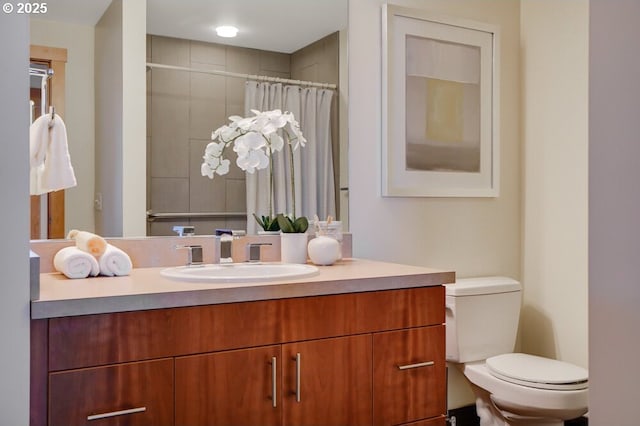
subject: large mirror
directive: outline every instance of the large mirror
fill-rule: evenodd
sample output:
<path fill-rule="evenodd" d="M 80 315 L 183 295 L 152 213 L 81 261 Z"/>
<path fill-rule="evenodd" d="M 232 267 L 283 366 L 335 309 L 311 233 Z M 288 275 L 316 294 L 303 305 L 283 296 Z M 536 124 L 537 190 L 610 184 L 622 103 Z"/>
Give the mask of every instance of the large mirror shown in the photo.
<path fill-rule="evenodd" d="M 226 123 L 231 115 L 246 115 L 246 82 L 257 76 L 265 83 L 311 87 L 306 82 L 334 85 L 330 125 L 331 160 L 336 218 L 341 219 L 346 230 L 348 213 L 347 165 L 347 61 L 346 50 L 347 0 L 243 0 L 189 1 L 146 0 L 146 10 L 130 11 L 127 7 L 139 7 L 122 0 L 56 0 L 49 2 L 47 14 L 31 17 L 31 45 L 66 50 L 65 69 L 51 85 L 64 85 L 61 114 L 67 127 L 69 149 L 78 185 L 64 191 L 64 232 L 74 228 L 92 230 L 109 237 L 151 235 L 172 235 L 174 225 L 194 225 L 197 234 L 211 234 L 216 228 L 247 229 L 244 172 L 232 166 L 227 174 L 212 181 L 200 174 L 203 153 L 213 130 Z M 136 90 L 127 90 L 129 57 L 132 51 L 138 64 L 146 64 L 146 71 L 134 66 Z M 146 28 L 146 41 L 140 54 L 126 36 Z M 220 25 L 232 25 L 240 29 L 236 38 L 222 38 L 213 29 Z M 141 100 L 126 98 L 133 92 L 146 94 L 146 107 L 137 110 L 128 108 Z M 122 137 L 133 126 L 143 127 L 142 136 L 130 140 Z M 142 209 L 128 209 L 127 197 L 134 199 Z M 120 116 L 112 121 L 104 111 L 120 111 Z M 135 187 L 143 188 L 142 194 L 132 195 L 126 192 Z"/>

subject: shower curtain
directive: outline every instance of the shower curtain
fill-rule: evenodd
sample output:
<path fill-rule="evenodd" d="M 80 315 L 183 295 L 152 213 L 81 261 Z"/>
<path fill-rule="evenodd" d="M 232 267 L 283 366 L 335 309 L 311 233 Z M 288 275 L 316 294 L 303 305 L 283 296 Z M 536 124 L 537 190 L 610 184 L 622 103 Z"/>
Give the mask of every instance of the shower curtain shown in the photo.
<path fill-rule="evenodd" d="M 294 153 L 296 212 L 294 212 L 291 198 L 289 158 L 286 150 L 274 153 L 274 185 L 273 204 L 275 214 L 284 213 L 311 218 L 316 214 L 321 218 L 325 218 L 329 215 L 335 216 L 335 196 L 330 117 L 333 91 L 329 90 L 287 85 L 247 81 L 245 88 L 245 116 L 253 115 L 251 109 L 262 111 L 277 109 L 292 112 L 300 124 L 302 132 L 307 141 L 306 147 L 301 147 Z M 251 214 L 255 212 L 258 216 L 269 214 L 269 167 L 251 174 L 246 173 L 247 233 L 254 234 L 260 229 Z"/>

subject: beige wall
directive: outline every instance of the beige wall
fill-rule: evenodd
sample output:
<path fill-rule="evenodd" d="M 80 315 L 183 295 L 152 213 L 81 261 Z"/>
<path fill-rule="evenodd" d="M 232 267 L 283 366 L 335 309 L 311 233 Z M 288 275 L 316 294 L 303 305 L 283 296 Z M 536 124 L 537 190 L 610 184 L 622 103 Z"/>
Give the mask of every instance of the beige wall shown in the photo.
<path fill-rule="evenodd" d="M 379 198 L 377 164 L 380 139 L 378 126 L 371 126 L 372 118 L 379 120 L 380 102 L 376 87 L 381 83 L 376 61 L 380 61 L 380 1 L 355 0 L 350 3 L 350 145 L 351 229 L 354 235 L 354 254 L 361 256 L 455 269 L 460 277 L 493 274 L 509 275 L 522 280 L 525 288 L 520 340 L 523 351 L 554 357 L 587 366 L 587 77 L 588 5 L 583 1 L 495 1 L 474 2 L 464 1 L 404 1 L 397 4 L 500 25 L 502 33 L 501 95 L 501 195 L 496 199 Z M 461 376 L 454 372 L 450 377 L 449 408 L 473 402 Z"/>
<path fill-rule="evenodd" d="M 126 2 L 114 0 L 95 27 L 95 83 L 96 97 L 95 110 L 96 158 L 95 162 L 96 192 L 102 198 L 102 209 L 96 212 L 96 232 L 108 237 L 123 236 L 140 236 L 146 234 L 146 147 L 145 128 L 146 124 L 145 81 L 146 25 L 139 25 L 146 20 L 146 1 Z"/>
<path fill-rule="evenodd" d="M 30 44 L 67 48 L 68 58 L 65 69 L 66 76 L 65 93 L 65 121 L 68 137 L 69 150 L 78 185 L 65 191 L 65 223 L 66 231 L 73 228 L 94 231 L 94 207 L 93 203 L 95 179 L 94 174 L 94 150 L 95 146 L 94 125 L 94 111 L 93 107 L 94 103 L 94 27 L 67 23 L 30 19 Z"/>
<path fill-rule="evenodd" d="M 559 359 L 588 367 L 587 348 L 588 320 L 587 316 L 588 266 L 587 252 L 588 152 L 588 34 L 589 4 L 582 0 L 524 0 L 521 5 L 522 87 L 522 121 L 524 217 L 523 228 L 523 270 L 524 298 L 521 319 L 521 348 L 526 352 Z"/>
<path fill-rule="evenodd" d="M 350 0 L 349 5 L 349 116 L 350 120 L 349 141 L 350 228 L 354 238 L 354 252 L 355 256 L 456 270 L 459 277 L 498 274 L 520 278 L 521 247 L 521 166 L 519 113 L 520 107 L 519 40 L 520 3 L 510 0 L 475 1 L 471 0 L 406 0 L 394 2 L 398 5 L 429 10 L 442 14 L 500 25 L 502 35 L 500 72 L 501 76 L 501 127 L 501 189 L 499 198 L 380 198 L 381 90 L 381 6 L 384 0 Z M 474 403 L 467 387 L 459 386 L 455 376 L 450 382 L 450 407 Z"/>

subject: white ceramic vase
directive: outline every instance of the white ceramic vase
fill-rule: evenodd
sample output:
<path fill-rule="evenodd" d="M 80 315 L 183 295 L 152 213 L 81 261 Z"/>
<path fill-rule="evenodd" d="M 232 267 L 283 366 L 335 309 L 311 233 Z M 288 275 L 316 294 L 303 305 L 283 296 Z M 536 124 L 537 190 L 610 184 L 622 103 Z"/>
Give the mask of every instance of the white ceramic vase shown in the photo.
<path fill-rule="evenodd" d="M 285 263 L 296 263 L 303 264 L 307 262 L 307 251 L 308 237 L 306 233 L 283 233 L 281 235 L 281 261 Z"/>
<path fill-rule="evenodd" d="M 336 239 L 326 236 L 317 236 L 308 243 L 308 254 L 311 261 L 317 265 L 333 265 L 341 256 L 339 244 Z"/>

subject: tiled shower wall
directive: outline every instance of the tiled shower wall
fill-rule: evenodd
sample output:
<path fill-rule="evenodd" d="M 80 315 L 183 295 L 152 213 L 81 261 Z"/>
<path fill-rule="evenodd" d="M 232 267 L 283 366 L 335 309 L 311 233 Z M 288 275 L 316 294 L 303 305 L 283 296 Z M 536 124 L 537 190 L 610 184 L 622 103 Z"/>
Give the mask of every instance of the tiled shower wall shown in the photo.
<path fill-rule="evenodd" d="M 221 218 L 194 218 L 154 220 L 148 223 L 148 235 L 171 235 L 173 225 L 194 225 L 196 234 L 211 234 L 217 228 L 246 229 L 245 173 L 235 166 L 235 158 L 231 149 L 226 152 L 232 164 L 227 175 L 217 176 L 212 180 L 201 175 L 200 168 L 205 147 L 210 142 L 211 132 L 227 122 L 230 115 L 244 115 L 244 79 L 190 72 L 154 68 L 147 72 L 147 111 L 148 181 L 147 208 L 155 213 L 242 213 L 240 216 Z M 202 69 L 222 70 L 240 73 L 292 78 L 292 63 L 299 63 L 296 68 L 308 70 L 294 78 L 337 83 L 337 65 L 335 81 L 329 81 L 324 65 L 317 64 L 337 61 L 337 36 L 335 49 L 325 47 L 326 42 L 320 40 L 292 55 L 209 43 L 148 35 L 147 41 L 147 62 Z"/>

